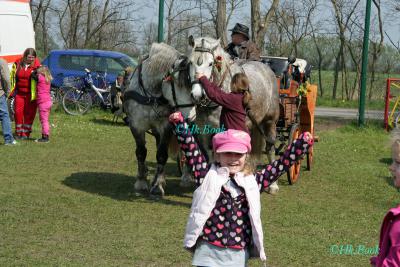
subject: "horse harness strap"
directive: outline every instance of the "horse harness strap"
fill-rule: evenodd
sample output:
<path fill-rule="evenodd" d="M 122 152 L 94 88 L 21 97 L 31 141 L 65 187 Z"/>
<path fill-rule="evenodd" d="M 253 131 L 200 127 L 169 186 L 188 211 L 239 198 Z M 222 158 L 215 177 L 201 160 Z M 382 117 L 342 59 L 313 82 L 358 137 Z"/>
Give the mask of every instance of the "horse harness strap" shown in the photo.
<path fill-rule="evenodd" d="M 135 91 L 125 91 L 124 94 L 124 98 L 127 99 L 132 99 L 143 105 L 151 105 L 155 108 L 160 105 L 164 105 L 168 104 L 168 100 L 162 95 L 157 97 L 158 96 L 153 96 L 147 93 L 144 87 L 142 77 L 142 65 L 143 61 L 147 58 L 145 58 L 138 66 L 135 70 L 136 71 L 137 69 L 138 73 L 138 83 L 143 93 L 143 95 Z M 132 76 L 133 78 L 133 73 Z"/>
<path fill-rule="evenodd" d="M 124 94 L 124 98 L 127 99 L 132 99 L 136 101 L 141 104 L 146 105 L 156 105 L 156 106 L 160 105 L 164 105 L 168 104 L 167 98 L 166 100 L 164 97 L 164 96 L 155 97 L 151 96 L 151 97 L 144 96 L 135 91 L 126 91 Z"/>
<path fill-rule="evenodd" d="M 186 104 L 178 104 L 178 102 L 175 87 L 174 74 L 178 72 L 186 70 L 187 66 L 187 57 L 183 55 L 182 55 L 177 59 L 179 60 L 183 60 L 177 67 L 172 69 L 172 71 L 170 71 L 164 79 L 168 81 L 170 81 L 172 93 L 172 95 L 174 103 L 173 109 L 176 110 L 180 108 L 192 107 L 196 105 L 192 103 Z"/>
<path fill-rule="evenodd" d="M 192 103 L 188 104 L 181 104 L 179 105 L 177 100 L 175 88 L 174 82 L 173 79 L 171 82 L 171 86 L 173 99 L 175 106 L 172 108 L 176 109 L 180 108 L 191 107 L 196 106 Z"/>

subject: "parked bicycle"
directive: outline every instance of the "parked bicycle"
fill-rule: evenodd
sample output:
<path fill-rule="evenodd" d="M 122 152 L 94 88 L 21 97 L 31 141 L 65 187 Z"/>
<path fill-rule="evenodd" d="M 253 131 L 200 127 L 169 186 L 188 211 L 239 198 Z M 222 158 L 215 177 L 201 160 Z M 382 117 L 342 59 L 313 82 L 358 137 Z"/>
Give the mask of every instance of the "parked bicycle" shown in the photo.
<path fill-rule="evenodd" d="M 106 77 L 107 74 L 102 75 L 99 73 L 95 73 L 95 78 L 99 87 L 96 86 L 93 80 L 92 73 L 89 69 L 85 68 L 85 72 L 86 74 L 84 78 L 80 77 L 68 77 L 64 82 L 65 86 L 64 89 L 64 93 L 62 97 L 62 105 L 65 112 L 71 115 L 82 115 L 89 111 L 93 104 L 99 104 L 101 107 L 106 108 L 110 107 L 111 100 L 110 99 L 110 86 L 107 84 Z"/>

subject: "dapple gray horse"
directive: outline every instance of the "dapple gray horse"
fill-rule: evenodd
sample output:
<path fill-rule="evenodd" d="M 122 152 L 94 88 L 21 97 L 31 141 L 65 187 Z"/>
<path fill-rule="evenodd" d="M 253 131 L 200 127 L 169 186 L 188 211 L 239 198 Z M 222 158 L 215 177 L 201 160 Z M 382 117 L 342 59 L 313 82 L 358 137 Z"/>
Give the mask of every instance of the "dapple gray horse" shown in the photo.
<path fill-rule="evenodd" d="M 179 102 L 176 98 L 170 105 L 162 93 L 162 87 L 163 79 L 167 73 L 169 73 L 174 63 L 181 61 L 182 55 L 175 49 L 165 44 L 160 44 L 154 43 L 151 48 L 148 58 L 144 59 L 138 66 L 130 77 L 128 86 L 124 91 L 124 108 L 129 120 L 129 126 L 136 143 L 136 155 L 138 167 L 138 172 L 135 184 L 135 190 L 148 190 L 147 177 L 148 173 L 148 169 L 145 162 L 147 154 L 145 135 L 147 131 L 151 131 L 156 140 L 157 150 L 156 158 L 157 160 L 157 168 L 156 173 L 152 182 L 150 192 L 155 193 L 158 189 L 163 196 L 164 192 L 165 179 L 164 168 L 168 158 L 168 147 L 172 132 L 171 124 L 168 121 L 168 117 L 173 110 L 179 109 L 185 116 L 190 118 L 195 116 L 192 101 L 190 96 L 179 96 Z M 186 174 L 186 180 L 190 179 L 188 174 Z"/>
<path fill-rule="evenodd" d="M 275 75 L 269 67 L 261 62 L 253 61 L 239 61 L 231 62 L 229 53 L 228 55 L 221 46 L 220 41 L 207 37 L 202 37 L 195 40 L 191 37 L 189 43 L 192 49 L 188 57 L 189 71 L 188 75 L 192 85 L 190 89 L 186 93 L 190 94 L 197 104 L 196 113 L 196 123 L 201 128 L 207 124 L 213 127 L 218 127 L 221 107 L 212 106 L 207 99 L 204 90 L 199 82 L 195 78 L 195 73 L 199 72 L 203 73 L 216 84 L 220 86 L 225 92 L 230 92 L 230 83 L 233 75 L 240 72 L 244 73 L 248 76 L 250 83 L 250 91 L 252 95 L 252 99 L 249 104 L 250 111 L 246 123 L 251 132 L 253 150 L 252 154 L 256 159 L 261 156 L 262 149 L 266 147 L 264 143 L 266 140 L 269 159 L 271 162 L 276 134 L 276 123 L 279 117 L 279 93 Z M 210 149 L 210 137 L 202 134 L 199 138 L 203 144 L 207 144 Z M 269 188 L 269 192 L 276 193 L 279 189 L 276 183 Z M 181 95 L 185 94 L 182 88 L 177 88 Z"/>

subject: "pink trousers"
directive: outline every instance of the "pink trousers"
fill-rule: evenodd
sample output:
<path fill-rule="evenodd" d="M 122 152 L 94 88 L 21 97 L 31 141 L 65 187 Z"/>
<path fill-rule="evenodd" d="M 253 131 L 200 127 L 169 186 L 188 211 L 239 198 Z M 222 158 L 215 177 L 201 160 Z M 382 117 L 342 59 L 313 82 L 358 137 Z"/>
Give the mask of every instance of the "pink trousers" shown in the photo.
<path fill-rule="evenodd" d="M 49 135 L 49 119 L 50 111 L 52 106 L 52 102 L 50 101 L 45 101 L 47 102 L 38 103 L 39 116 L 42 127 L 42 134 L 45 135 Z"/>

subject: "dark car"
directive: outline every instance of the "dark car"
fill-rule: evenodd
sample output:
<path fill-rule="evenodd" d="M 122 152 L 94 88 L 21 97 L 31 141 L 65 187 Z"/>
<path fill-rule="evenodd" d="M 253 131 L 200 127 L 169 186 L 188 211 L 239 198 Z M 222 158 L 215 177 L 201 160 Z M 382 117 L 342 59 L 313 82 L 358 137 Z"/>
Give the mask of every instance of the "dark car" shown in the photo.
<path fill-rule="evenodd" d="M 89 69 L 93 72 L 106 72 L 107 74 L 106 78 L 108 83 L 111 83 L 115 81 L 118 74 L 128 66 L 136 67 L 137 63 L 135 60 L 125 54 L 119 52 L 98 50 L 72 49 L 66 50 L 52 50 L 46 58 L 42 62 L 42 64 L 48 66 L 53 76 L 52 87 L 60 87 L 63 83 L 64 78 L 72 76 L 77 77 L 75 76 L 85 77 L 85 68 Z"/>

